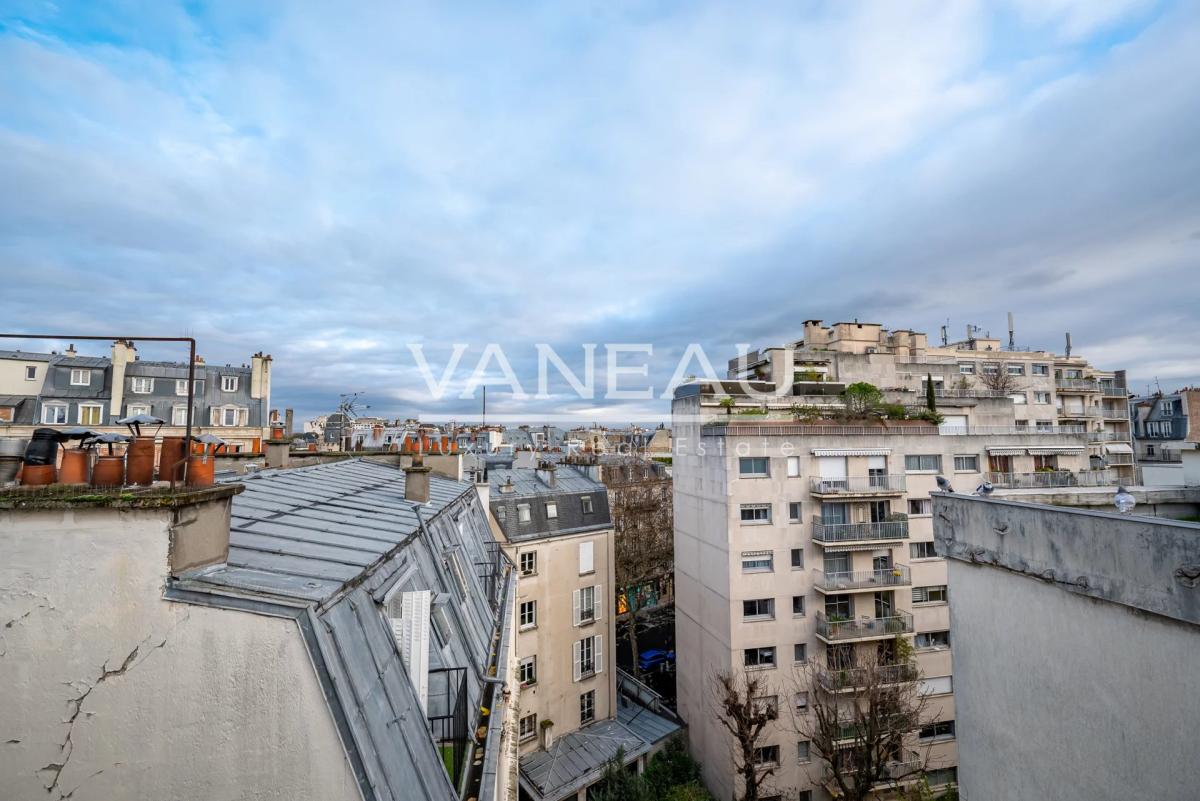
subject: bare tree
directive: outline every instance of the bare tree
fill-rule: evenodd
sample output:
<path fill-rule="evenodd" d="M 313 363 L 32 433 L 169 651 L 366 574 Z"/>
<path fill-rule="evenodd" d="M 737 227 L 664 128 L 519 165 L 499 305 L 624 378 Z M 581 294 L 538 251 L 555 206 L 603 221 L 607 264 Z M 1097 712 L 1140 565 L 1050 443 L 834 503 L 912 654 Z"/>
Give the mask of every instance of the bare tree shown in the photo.
<path fill-rule="evenodd" d="M 777 768 L 779 762 L 765 762 L 759 758 L 766 729 L 778 719 L 778 704 L 774 696 L 769 697 L 765 678 L 741 671 L 717 673 L 713 679 L 713 692 L 716 703 L 717 719 L 732 738 L 731 749 L 735 773 L 741 779 L 742 789 L 737 801 L 758 801 L 770 787 L 770 780 Z"/>
<path fill-rule="evenodd" d="M 831 647 L 826 666 L 811 662 L 799 670 L 799 685 L 810 693 L 806 711 L 794 710 L 795 728 L 817 754 L 823 774 L 820 778 L 845 801 L 861 801 L 873 797 L 883 788 L 898 790 L 903 783 L 921 779 L 928 765 L 928 747 L 923 750 L 912 746 L 918 730 L 932 721 L 925 720 L 926 698 L 920 691 L 920 675 L 913 660 L 911 643 L 902 637 L 880 643 L 874 649 L 855 649 L 853 645 Z"/>
<path fill-rule="evenodd" d="M 623 463 L 605 466 L 603 477 L 609 492 L 610 507 L 615 531 L 615 567 L 616 597 L 624 597 L 626 605 L 625 627 L 632 649 L 632 669 L 635 676 L 639 674 L 637 633 L 644 612 L 643 591 L 647 585 L 654 583 L 668 589 L 673 575 L 673 489 L 672 480 L 657 473 L 661 468 L 644 460 L 631 458 Z"/>
<path fill-rule="evenodd" d="M 979 372 L 978 381 L 987 389 L 1006 394 L 1010 394 L 1021 390 L 1022 386 L 1017 377 L 1009 373 L 1004 365 L 999 365 L 995 373 Z"/>

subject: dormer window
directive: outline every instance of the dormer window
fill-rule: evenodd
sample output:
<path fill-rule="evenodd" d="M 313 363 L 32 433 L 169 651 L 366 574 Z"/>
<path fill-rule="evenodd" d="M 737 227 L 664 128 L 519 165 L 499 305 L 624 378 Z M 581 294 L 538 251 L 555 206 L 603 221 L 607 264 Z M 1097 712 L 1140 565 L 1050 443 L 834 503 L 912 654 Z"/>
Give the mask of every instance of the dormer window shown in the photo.
<path fill-rule="evenodd" d="M 222 382 L 221 387 L 223 392 L 235 392 L 238 390 L 239 382 L 239 376 L 234 376 L 224 375 L 220 377 Z"/>
<path fill-rule="evenodd" d="M 91 382 L 91 371 L 86 369 L 72 369 L 70 375 L 70 384 L 73 386 L 90 386 Z"/>
<path fill-rule="evenodd" d="M 131 380 L 131 389 L 134 394 L 148 394 L 153 391 L 154 381 L 152 378 L 142 377 L 133 377 Z"/>

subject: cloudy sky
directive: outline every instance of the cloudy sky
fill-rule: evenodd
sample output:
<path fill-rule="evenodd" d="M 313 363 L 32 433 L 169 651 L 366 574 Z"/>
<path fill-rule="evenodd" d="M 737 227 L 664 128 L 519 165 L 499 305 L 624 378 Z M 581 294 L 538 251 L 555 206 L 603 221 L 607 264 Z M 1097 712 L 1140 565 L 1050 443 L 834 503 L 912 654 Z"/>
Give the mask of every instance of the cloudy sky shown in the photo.
<path fill-rule="evenodd" d="M 1129 0 L 1018 0 L 1014 2 L 740 3 L 648 2 L 436 3 L 10 2 L 0 12 L 0 317 L 6 330 L 196 336 L 209 362 L 243 362 L 258 349 L 275 356 L 274 402 L 308 416 L 332 409 L 341 392 L 362 391 L 374 412 L 431 419 L 477 410 L 469 377 L 490 342 L 497 344 L 531 398 L 513 399 L 506 385 L 489 390 L 489 410 L 537 419 L 548 414 L 647 420 L 669 415 L 664 399 L 605 402 L 602 368 L 595 400 L 576 399 L 559 380 L 537 398 L 537 343 L 548 343 L 575 372 L 584 368 L 584 343 L 595 343 L 598 369 L 607 364 L 605 343 L 646 343 L 654 354 L 624 353 L 619 364 L 649 363 L 649 377 L 625 375 L 620 387 L 665 386 L 687 345 L 699 343 L 719 367 L 740 343 L 775 344 L 798 336 L 802 319 L 863 319 L 929 331 L 975 323 L 999 335 L 1015 311 L 1020 344 L 1058 349 L 1069 330 L 1079 352 L 1106 368 L 1128 367 L 1138 389 L 1157 378 L 1165 390 L 1200 380 L 1200 10 L 1196 3 Z M 442 401 L 433 401 L 410 345 L 419 345 L 438 379 L 457 344 L 467 345 Z M 486 375 L 503 381 L 503 362 L 492 359 Z"/>

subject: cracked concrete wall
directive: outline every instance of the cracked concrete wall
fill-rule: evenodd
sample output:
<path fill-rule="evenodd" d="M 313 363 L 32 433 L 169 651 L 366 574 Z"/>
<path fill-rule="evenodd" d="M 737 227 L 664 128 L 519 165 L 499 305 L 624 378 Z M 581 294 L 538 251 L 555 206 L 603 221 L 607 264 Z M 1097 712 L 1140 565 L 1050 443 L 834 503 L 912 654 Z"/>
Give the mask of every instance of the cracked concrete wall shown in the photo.
<path fill-rule="evenodd" d="M 358 799 L 360 795 L 295 621 L 167 602 L 161 598 L 167 566 L 169 510 L 0 512 L 0 762 L 0 796 L 9 801 L 148 799 Z"/>

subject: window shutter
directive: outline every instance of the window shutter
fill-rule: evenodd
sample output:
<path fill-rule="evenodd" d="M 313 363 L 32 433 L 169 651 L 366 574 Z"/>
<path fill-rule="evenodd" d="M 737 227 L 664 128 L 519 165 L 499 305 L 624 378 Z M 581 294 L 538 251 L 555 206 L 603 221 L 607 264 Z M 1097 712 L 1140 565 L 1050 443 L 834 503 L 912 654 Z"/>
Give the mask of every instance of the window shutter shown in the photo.
<path fill-rule="evenodd" d="M 573 610 L 573 626 L 579 626 L 581 622 L 581 591 L 577 589 L 572 592 Z"/>
<path fill-rule="evenodd" d="M 579 573 L 584 574 L 593 572 L 594 568 L 594 559 L 593 542 L 588 541 L 579 544 Z"/>
<path fill-rule="evenodd" d="M 401 593 L 401 619 L 392 619 L 392 628 L 399 647 L 404 665 L 418 697 L 423 711 L 427 711 L 428 690 L 430 625 L 430 611 L 431 593 L 427 590 Z"/>
<path fill-rule="evenodd" d="M 576 640 L 573 644 L 573 677 L 574 681 L 579 681 L 581 677 L 581 642 Z"/>
<path fill-rule="evenodd" d="M 220 426 L 220 411 L 219 407 L 212 407 L 210 410 L 210 426 Z"/>
<path fill-rule="evenodd" d="M 593 604 L 594 602 L 594 619 L 598 621 L 602 619 L 603 616 L 602 585 L 595 585 L 593 589 L 594 593 Z"/>
<path fill-rule="evenodd" d="M 595 673 L 599 674 L 603 672 L 603 650 L 602 646 L 603 638 L 600 634 L 594 637 L 594 653 Z"/>
<path fill-rule="evenodd" d="M 238 422 L 239 426 L 244 426 L 248 425 L 248 409 L 244 407 L 238 410 Z"/>
<path fill-rule="evenodd" d="M 800 459 L 796 456 L 791 456 L 787 458 L 787 473 L 788 477 L 798 477 L 800 474 Z"/>

